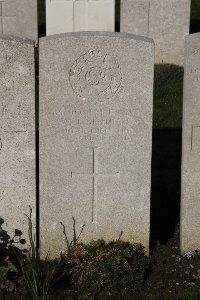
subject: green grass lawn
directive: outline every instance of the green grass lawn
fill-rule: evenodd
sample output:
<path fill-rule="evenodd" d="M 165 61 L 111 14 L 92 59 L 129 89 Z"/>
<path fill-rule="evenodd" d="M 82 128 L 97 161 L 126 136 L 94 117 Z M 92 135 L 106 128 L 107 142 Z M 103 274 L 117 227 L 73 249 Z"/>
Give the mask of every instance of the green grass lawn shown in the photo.
<path fill-rule="evenodd" d="M 154 86 L 154 112 L 153 127 L 158 129 L 159 128 L 181 128 L 182 124 L 182 109 L 183 87 L 183 68 L 171 65 L 155 65 Z"/>

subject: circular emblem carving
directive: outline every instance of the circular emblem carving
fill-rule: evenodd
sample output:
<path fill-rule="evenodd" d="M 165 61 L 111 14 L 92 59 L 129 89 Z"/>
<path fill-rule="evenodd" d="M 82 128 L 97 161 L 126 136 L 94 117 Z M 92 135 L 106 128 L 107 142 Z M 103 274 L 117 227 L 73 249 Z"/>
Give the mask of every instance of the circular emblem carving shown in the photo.
<path fill-rule="evenodd" d="M 98 98 L 99 101 L 103 101 L 110 98 L 116 94 L 119 89 L 121 85 L 122 77 L 120 67 L 116 59 L 110 55 L 100 50 L 90 50 L 77 59 L 72 66 L 69 72 L 69 80 L 72 88 L 76 94 L 84 100 L 88 98 Z"/>

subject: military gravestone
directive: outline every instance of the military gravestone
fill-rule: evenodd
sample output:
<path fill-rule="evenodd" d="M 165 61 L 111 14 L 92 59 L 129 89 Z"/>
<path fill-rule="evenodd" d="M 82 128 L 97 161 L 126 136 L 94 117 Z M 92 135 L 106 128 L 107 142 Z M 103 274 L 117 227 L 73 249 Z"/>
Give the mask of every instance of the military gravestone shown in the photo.
<path fill-rule="evenodd" d="M 35 100 L 34 43 L 28 40 L 14 39 L 2 37 L 0 39 L 0 92 L 1 96 L 0 115 L 0 167 L 1 171 L 0 180 L 0 197 L 1 205 L 0 216 L 5 222 L 6 228 L 4 227 L 8 233 L 12 235 L 15 228 L 20 229 L 23 233 L 27 233 L 27 228 L 28 224 L 24 213 L 29 213 L 29 204 L 34 211 L 36 198 L 35 197 L 35 112 L 34 114 Z"/>
<path fill-rule="evenodd" d="M 200 250 L 200 231 L 198 230 L 200 227 L 200 167 L 199 159 L 200 151 L 200 119 L 199 121 L 200 107 L 199 99 L 200 91 L 200 34 L 192 34 L 186 38 L 185 61 L 184 90 L 183 126 L 182 165 L 182 191 L 181 214 L 181 250 L 183 254 L 191 250 Z"/>
<path fill-rule="evenodd" d="M 183 65 L 184 49 L 184 40 L 186 35 L 189 34 L 190 12 L 190 6 L 191 0 L 121 0 L 121 32 L 127 32 L 129 33 L 147 36 L 153 38 L 155 43 L 155 59 L 157 63 L 167 63 Z"/>
<path fill-rule="evenodd" d="M 46 27 L 47 35 L 70 32 L 81 31 L 114 31 L 115 21 L 115 0 L 46 0 Z"/>
<path fill-rule="evenodd" d="M 0 0 L 0 34 L 9 35 L 20 37 L 33 39 L 37 43 L 38 36 L 37 13 L 37 0 Z"/>
<path fill-rule="evenodd" d="M 41 208 L 41 245 L 44 252 L 50 248 L 55 256 L 66 247 L 64 241 L 60 221 L 64 222 L 70 239 L 72 235 L 72 215 L 75 219 L 77 234 L 80 230 L 82 225 L 86 225 L 81 236 L 82 241 L 86 242 L 94 239 L 103 238 L 107 240 L 117 239 L 123 230 L 122 239 L 143 243 L 148 253 L 149 241 L 150 189 L 151 169 L 152 113 L 153 78 L 154 60 L 154 45 L 151 39 L 131 35 L 110 33 L 86 33 L 65 34 L 40 39 L 40 176 L 41 186 L 40 190 Z"/>

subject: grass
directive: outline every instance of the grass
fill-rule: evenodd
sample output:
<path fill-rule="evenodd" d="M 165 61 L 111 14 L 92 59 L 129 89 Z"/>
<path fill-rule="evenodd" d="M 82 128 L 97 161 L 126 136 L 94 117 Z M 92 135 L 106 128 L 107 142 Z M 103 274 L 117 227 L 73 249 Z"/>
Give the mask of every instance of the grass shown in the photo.
<path fill-rule="evenodd" d="M 165 295 L 159 296 L 142 296 L 134 297 L 130 294 L 131 295 L 126 294 L 114 295 L 103 294 L 95 297 L 96 300 L 200 300 L 200 294 L 195 292 L 196 293 L 186 293 L 182 295 L 178 295 L 174 296 L 170 295 L 164 296 Z M 15 296 L 13 299 L 13 295 L 9 296 L 10 295 L 1 296 L 0 294 L 0 299 L 3 300 L 30 300 L 30 298 L 29 297 L 21 296 Z M 79 299 L 77 298 L 72 298 L 72 296 L 62 295 L 57 295 L 55 296 L 51 296 L 47 299 L 50 300 L 68 300 Z M 82 300 L 83 299 L 87 300 L 91 299 L 91 297 L 83 296 Z M 42 300 L 38 298 L 37 300 Z"/>
<path fill-rule="evenodd" d="M 30 207 L 30 213 L 27 217 L 28 221 L 28 232 L 30 247 L 29 251 L 26 258 L 19 258 L 24 284 L 30 299 L 46 300 L 49 299 L 49 294 L 56 283 L 63 277 L 65 268 L 65 260 L 61 258 L 61 259 L 50 261 L 49 256 L 49 251 L 43 260 L 40 258 L 40 254 L 36 246 L 34 232 L 33 234 L 32 214 L 32 210 Z"/>
<path fill-rule="evenodd" d="M 154 113 L 153 126 L 155 129 L 162 128 L 182 128 L 182 110 L 183 88 L 183 68 L 172 65 L 155 65 L 154 88 Z"/>
<path fill-rule="evenodd" d="M 119 296 L 116 295 L 104 298 L 104 295 L 102 298 L 100 297 L 96 299 L 101 300 L 138 300 L 200 300 L 200 295 L 196 293 L 187 293 L 184 295 L 180 295 L 174 296 L 170 295 L 164 296 L 165 295 L 159 296 L 148 296 L 146 295 L 145 297 L 143 296 L 134 297 L 130 295 L 124 295 L 122 294 Z"/>
<path fill-rule="evenodd" d="M 183 68 L 172 65 L 155 65 L 154 95 L 153 129 L 152 167 L 151 204 L 151 244 L 152 248 L 157 240 L 164 243 L 173 236 L 176 227 L 179 221 L 180 215 L 180 187 L 181 157 L 182 114 L 183 84 Z"/>
<path fill-rule="evenodd" d="M 133 297 L 135 298 L 133 299 L 134 298 L 130 295 L 131 296 L 125 295 L 120 295 L 119 297 L 115 295 L 114 297 L 98 298 L 98 300 L 104 300 L 102 299 L 109 300 L 145 300 L 143 299 L 148 300 L 200 300 L 200 295 L 196 293 L 192 294 L 188 294 L 187 292 L 187 294 L 178 296 L 170 296 L 172 295 L 164 296 L 149 296 L 151 297 L 145 296 L 145 299 L 144 296 Z"/>

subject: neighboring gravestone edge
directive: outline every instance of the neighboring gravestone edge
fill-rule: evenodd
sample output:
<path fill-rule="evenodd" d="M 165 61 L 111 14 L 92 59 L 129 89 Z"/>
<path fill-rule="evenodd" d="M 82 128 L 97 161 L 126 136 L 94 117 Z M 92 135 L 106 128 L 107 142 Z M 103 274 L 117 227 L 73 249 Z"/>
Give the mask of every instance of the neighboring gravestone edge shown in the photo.
<path fill-rule="evenodd" d="M 16 228 L 22 231 L 27 241 L 25 248 L 30 246 L 27 233 L 28 225 L 27 219 L 25 215 L 29 213 L 29 205 L 33 210 L 33 224 L 35 229 L 36 184 L 35 165 L 35 68 L 34 42 L 28 39 L 2 35 L 0 38 L 0 90 L 1 97 L 0 110 L 0 166 L 1 170 L 0 181 L 0 186 L 1 192 L 0 197 L 1 207 L 0 218 L 4 219 L 5 223 L 5 229 L 12 237 Z"/>
<path fill-rule="evenodd" d="M 96 31 L 82 31 L 78 32 L 74 32 L 57 34 L 43 37 L 39 38 L 39 42 L 47 41 L 56 39 L 60 39 L 74 37 L 78 37 L 76 38 L 83 37 L 107 37 L 131 39 L 155 44 L 153 39 L 148 37 L 138 35 L 127 33 L 121 32 L 123 33 L 115 32 Z"/>
<path fill-rule="evenodd" d="M 191 7 L 191 0 L 161 0 L 121 0 L 121 31 L 141 35 L 152 37 L 155 42 L 155 59 L 156 63 L 165 63 L 183 65 L 184 55 L 184 41 L 185 35 L 189 34 L 190 11 Z"/>
<path fill-rule="evenodd" d="M 200 32 L 185 36 L 185 54 L 184 77 L 183 109 L 183 119 L 182 142 L 182 155 L 181 178 L 181 202 L 180 235 L 180 243 L 181 253 L 183 255 L 196 250 L 200 251 L 200 230 L 199 232 L 200 224 L 200 175 L 200 165 L 199 161 L 200 147 L 200 125 L 199 121 L 200 107 L 199 97 L 200 91 Z"/>

